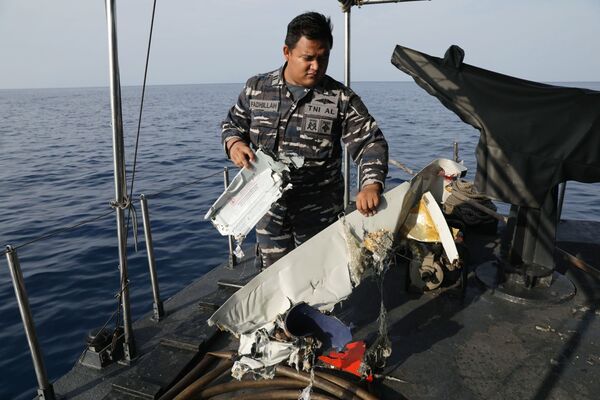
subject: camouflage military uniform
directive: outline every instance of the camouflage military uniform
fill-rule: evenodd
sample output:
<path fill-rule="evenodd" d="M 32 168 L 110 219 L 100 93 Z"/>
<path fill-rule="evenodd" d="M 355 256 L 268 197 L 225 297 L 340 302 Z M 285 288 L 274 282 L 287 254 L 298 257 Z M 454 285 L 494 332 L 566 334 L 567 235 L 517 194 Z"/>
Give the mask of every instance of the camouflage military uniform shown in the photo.
<path fill-rule="evenodd" d="M 305 91 L 299 99 L 294 99 L 284 80 L 283 67 L 278 70 L 252 77 L 248 80 L 235 105 L 230 110 L 222 126 L 222 139 L 224 144 L 238 137 L 256 148 L 260 146 L 278 155 L 295 154 L 304 157 L 304 165 L 290 174 L 293 188 L 285 192 L 283 196 L 257 224 L 256 231 L 265 266 L 270 265 L 292 249 L 335 221 L 343 206 L 342 148 L 340 141 L 347 145 L 351 158 L 360 165 L 361 186 L 377 182 L 383 185 L 387 172 L 387 144 L 377 124 L 357 95 L 340 83 L 325 75 L 318 85 Z"/>

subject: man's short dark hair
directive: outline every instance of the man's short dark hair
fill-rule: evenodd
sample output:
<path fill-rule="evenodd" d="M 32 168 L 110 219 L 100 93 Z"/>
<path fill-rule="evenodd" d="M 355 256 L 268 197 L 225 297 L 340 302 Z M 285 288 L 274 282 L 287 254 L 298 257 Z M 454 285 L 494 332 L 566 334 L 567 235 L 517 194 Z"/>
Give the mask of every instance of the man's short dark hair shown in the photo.
<path fill-rule="evenodd" d="M 302 36 L 304 36 L 308 39 L 322 41 L 328 43 L 331 50 L 333 43 L 331 19 L 317 12 L 307 12 L 296 17 L 288 24 L 285 42 L 289 49 L 293 49 Z"/>

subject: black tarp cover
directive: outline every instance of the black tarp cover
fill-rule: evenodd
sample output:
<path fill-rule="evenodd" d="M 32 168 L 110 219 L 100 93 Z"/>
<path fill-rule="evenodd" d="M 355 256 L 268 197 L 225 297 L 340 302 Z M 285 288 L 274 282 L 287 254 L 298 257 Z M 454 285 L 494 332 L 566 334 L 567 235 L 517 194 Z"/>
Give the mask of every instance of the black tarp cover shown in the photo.
<path fill-rule="evenodd" d="M 479 190 L 494 198 L 516 205 L 539 208 L 552 188 L 563 181 L 600 182 L 600 92 L 584 89 L 554 86 L 515 78 L 479 68 L 463 63 L 464 52 L 457 46 L 451 46 L 443 59 L 400 46 L 396 46 L 391 62 L 398 68 L 413 77 L 416 83 L 454 112 L 464 121 L 480 131 L 480 139 L 476 150 L 477 168 L 475 183 Z"/>

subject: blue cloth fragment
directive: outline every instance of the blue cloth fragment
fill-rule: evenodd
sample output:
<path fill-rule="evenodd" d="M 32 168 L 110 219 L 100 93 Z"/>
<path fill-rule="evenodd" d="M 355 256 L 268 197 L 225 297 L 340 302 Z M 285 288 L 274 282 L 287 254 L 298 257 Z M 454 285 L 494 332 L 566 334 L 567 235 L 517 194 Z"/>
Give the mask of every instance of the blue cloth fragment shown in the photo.
<path fill-rule="evenodd" d="M 332 348 L 342 350 L 346 344 L 352 340 L 351 329 L 338 319 L 332 316 L 325 315 L 318 310 L 305 303 L 299 303 L 290 309 L 285 319 L 285 323 L 287 331 L 294 336 L 300 337 L 309 336 L 313 336 L 323 343 L 322 352 Z"/>

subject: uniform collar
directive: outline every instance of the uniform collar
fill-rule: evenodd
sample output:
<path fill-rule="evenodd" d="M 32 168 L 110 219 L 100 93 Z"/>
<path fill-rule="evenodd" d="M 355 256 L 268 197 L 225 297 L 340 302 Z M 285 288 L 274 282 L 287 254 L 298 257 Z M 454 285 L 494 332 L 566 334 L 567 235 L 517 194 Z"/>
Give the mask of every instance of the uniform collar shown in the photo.
<path fill-rule="evenodd" d="M 273 72 L 272 77 L 272 85 L 277 87 L 281 87 L 285 85 L 284 76 L 284 70 L 287 65 L 286 61 L 279 69 Z M 319 82 L 317 85 L 309 89 L 321 94 L 329 94 L 329 90 L 325 88 L 325 81 L 331 78 L 326 74 Z"/>
<path fill-rule="evenodd" d="M 272 76 L 272 83 L 271 81 L 272 86 L 278 87 L 282 87 L 284 84 L 283 73 L 285 68 L 287 64 L 287 62 L 286 62 L 277 70 L 273 71 Z"/>

